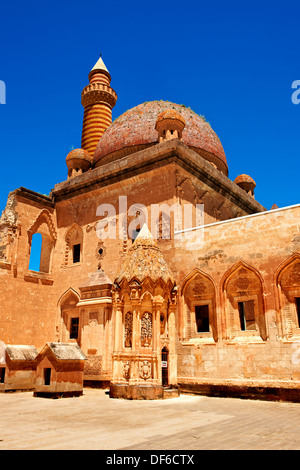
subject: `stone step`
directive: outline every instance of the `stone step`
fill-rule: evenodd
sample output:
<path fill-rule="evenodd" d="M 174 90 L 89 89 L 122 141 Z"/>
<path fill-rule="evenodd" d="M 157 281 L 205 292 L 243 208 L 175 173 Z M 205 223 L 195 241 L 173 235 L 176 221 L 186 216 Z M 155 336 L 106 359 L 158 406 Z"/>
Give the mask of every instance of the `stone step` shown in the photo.
<path fill-rule="evenodd" d="M 180 396 L 180 392 L 179 388 L 164 388 L 163 391 L 163 399 L 176 398 Z"/>

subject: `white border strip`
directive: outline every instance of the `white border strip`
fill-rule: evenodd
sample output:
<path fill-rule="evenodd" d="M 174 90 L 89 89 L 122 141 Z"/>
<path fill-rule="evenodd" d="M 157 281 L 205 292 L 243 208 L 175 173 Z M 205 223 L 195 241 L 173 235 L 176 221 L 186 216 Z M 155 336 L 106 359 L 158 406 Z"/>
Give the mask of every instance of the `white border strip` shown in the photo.
<path fill-rule="evenodd" d="M 257 213 L 235 218 L 209 224 L 190 228 L 174 232 L 174 235 L 182 233 L 184 233 L 196 230 L 223 224 L 225 224 L 233 222 L 247 219 L 277 212 L 292 209 L 298 207 L 300 208 L 300 204 L 296 204 L 294 205 L 288 206 L 267 211 Z"/>

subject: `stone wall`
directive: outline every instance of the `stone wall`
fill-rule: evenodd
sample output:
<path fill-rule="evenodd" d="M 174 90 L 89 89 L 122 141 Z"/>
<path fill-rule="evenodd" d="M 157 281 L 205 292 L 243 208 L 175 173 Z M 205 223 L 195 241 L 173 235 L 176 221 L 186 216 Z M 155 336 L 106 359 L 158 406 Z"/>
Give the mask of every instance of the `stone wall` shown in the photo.
<path fill-rule="evenodd" d="M 295 298 L 300 296 L 300 278 L 299 274 L 300 246 L 298 242 L 300 206 L 288 208 L 251 216 L 205 227 L 203 247 L 195 253 L 184 250 L 185 241 L 177 242 L 177 246 L 174 264 L 182 295 L 178 320 L 179 340 L 177 344 L 179 382 L 192 383 L 203 380 L 217 381 L 234 379 L 240 381 L 299 381 L 299 360 L 297 351 L 300 332 L 295 303 Z M 209 333 L 195 333 L 191 307 L 205 302 L 211 306 L 210 312 L 212 321 Z M 242 331 L 239 322 L 238 301 L 246 301 L 254 298 L 256 327 L 247 331 Z M 283 293 L 289 286 L 289 296 Z"/>

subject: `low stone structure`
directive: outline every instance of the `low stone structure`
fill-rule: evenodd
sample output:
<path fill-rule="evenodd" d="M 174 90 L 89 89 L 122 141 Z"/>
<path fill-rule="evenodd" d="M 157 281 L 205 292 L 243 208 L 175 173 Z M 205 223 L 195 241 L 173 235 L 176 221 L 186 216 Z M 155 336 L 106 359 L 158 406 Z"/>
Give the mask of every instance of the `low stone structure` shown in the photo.
<path fill-rule="evenodd" d="M 83 395 L 83 376 L 85 356 L 82 352 L 77 344 L 61 343 L 47 343 L 38 355 L 37 358 L 36 381 L 34 396 L 39 397 L 57 398 L 79 396 Z"/>
<path fill-rule="evenodd" d="M 0 392 L 30 391 L 35 389 L 36 374 L 37 360 L 36 360 L 38 352 L 35 346 L 25 345 L 5 345 L 5 360 L 0 366 Z"/>

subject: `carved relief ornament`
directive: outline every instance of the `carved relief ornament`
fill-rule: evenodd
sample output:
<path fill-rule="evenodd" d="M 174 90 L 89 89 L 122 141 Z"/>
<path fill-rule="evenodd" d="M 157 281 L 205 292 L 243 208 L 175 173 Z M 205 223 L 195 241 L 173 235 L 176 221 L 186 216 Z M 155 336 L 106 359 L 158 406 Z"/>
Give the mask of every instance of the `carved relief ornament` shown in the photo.
<path fill-rule="evenodd" d="M 152 367 L 150 362 L 148 361 L 143 361 L 140 365 L 140 378 L 146 380 L 151 378 Z"/>

